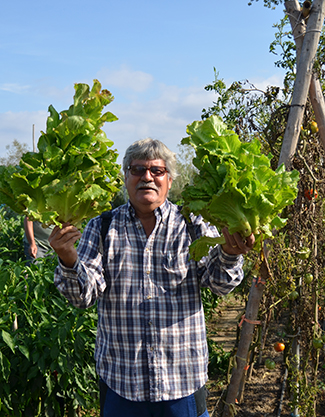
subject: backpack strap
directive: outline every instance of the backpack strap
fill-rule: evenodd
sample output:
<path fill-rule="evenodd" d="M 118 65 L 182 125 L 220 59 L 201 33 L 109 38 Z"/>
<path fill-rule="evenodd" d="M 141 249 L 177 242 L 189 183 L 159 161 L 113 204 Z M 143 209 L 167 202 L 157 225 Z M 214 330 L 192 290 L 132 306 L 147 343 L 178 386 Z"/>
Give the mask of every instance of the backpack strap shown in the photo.
<path fill-rule="evenodd" d="M 197 239 L 196 232 L 195 234 L 194 226 L 191 220 L 185 218 L 185 221 L 187 225 L 188 230 L 190 234 L 192 241 L 193 242 Z"/>
<path fill-rule="evenodd" d="M 99 252 L 100 252 L 102 256 L 104 252 L 104 244 L 105 238 L 112 220 L 112 212 L 110 211 L 105 211 L 100 216 L 102 221 L 101 225 L 101 229 L 99 247 Z"/>
<path fill-rule="evenodd" d="M 186 223 L 187 228 L 192 240 L 193 243 L 197 238 L 193 223 L 192 222 L 190 218 L 183 215 L 184 218 Z M 183 206 L 179 205 L 178 208 L 179 212 L 181 212 L 183 208 Z"/>

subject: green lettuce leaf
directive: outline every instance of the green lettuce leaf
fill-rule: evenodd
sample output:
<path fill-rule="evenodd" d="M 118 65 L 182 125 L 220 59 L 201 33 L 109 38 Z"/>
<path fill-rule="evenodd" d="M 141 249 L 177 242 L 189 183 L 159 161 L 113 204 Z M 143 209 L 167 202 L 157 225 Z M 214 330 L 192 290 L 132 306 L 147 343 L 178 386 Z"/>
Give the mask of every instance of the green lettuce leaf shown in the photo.
<path fill-rule="evenodd" d="M 269 164 L 273 155 L 264 155 L 261 151 L 261 144 L 257 139 L 247 142 L 241 142 L 237 135 L 232 131 L 227 130 L 226 126 L 218 116 L 213 116 L 203 121 L 196 121 L 187 127 L 188 136 L 182 140 L 183 144 L 191 145 L 195 150 L 196 155 L 193 160 L 193 164 L 198 168 L 198 173 L 194 176 L 193 184 L 186 187 L 182 194 L 184 201 L 184 214 L 192 212 L 196 215 L 201 215 L 208 222 L 216 226 L 219 230 L 226 226 L 230 233 L 239 232 L 244 238 L 254 233 L 260 246 L 261 238 L 270 237 L 272 228 L 280 228 L 284 226 L 286 219 L 281 219 L 279 215 L 285 207 L 293 203 L 297 195 L 299 175 L 297 171 L 286 172 L 284 164 L 274 171 Z M 202 237 L 190 247 L 191 255 L 197 260 L 208 254 L 209 249 L 212 244 L 225 242 L 223 237 L 213 240 L 208 237 Z"/>
<path fill-rule="evenodd" d="M 80 228 L 83 221 L 91 218 L 111 208 L 110 202 L 120 186 L 119 176 L 120 166 L 116 163 L 117 155 L 116 151 L 112 149 L 113 143 L 101 128 L 105 122 L 111 122 L 117 120 L 116 116 L 109 112 L 103 113 L 104 107 L 113 101 L 113 97 L 108 90 L 101 90 L 101 84 L 96 79 L 91 90 L 87 84 L 75 84 L 74 102 L 68 109 L 58 113 L 51 104 L 48 108 L 49 114 L 46 125 L 46 132 L 42 132 L 37 144 L 38 152 L 28 152 L 23 155 L 18 167 L 0 167 L 0 200 L 19 214 L 27 215 L 30 220 L 38 220 L 46 226 L 53 224 L 60 225 L 65 222 L 69 222 Z"/>

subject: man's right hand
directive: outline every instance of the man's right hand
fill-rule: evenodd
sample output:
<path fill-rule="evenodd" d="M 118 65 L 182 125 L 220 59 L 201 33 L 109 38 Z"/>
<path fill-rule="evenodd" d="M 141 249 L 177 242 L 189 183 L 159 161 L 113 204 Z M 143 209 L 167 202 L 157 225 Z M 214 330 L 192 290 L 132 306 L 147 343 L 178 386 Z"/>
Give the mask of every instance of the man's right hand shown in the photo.
<path fill-rule="evenodd" d="M 75 243 L 82 235 L 78 229 L 74 226 L 68 223 L 64 223 L 61 228 L 57 226 L 54 228 L 51 234 L 48 239 L 51 246 L 59 257 L 62 263 L 67 267 L 72 268 L 76 261 L 78 257 L 76 249 L 74 246 Z"/>

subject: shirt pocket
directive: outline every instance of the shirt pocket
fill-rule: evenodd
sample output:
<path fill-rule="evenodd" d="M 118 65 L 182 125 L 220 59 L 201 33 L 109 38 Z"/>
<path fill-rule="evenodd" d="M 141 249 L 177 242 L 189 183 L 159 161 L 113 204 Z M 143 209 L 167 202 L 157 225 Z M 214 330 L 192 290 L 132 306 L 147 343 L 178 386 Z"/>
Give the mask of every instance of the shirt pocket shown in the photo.
<path fill-rule="evenodd" d="M 188 251 L 185 251 L 174 254 L 168 252 L 163 256 L 162 265 L 162 281 L 161 286 L 167 291 L 176 291 L 178 286 L 181 285 L 187 276 L 189 267 L 189 256 Z"/>

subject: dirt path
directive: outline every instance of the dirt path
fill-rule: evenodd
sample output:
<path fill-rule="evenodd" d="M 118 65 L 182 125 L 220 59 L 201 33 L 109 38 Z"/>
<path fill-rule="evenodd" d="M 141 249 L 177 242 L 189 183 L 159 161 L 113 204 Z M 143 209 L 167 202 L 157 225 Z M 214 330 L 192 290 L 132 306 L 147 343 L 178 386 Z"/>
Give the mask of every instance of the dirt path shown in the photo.
<path fill-rule="evenodd" d="M 218 307 L 218 313 L 213 320 L 209 323 L 210 338 L 219 344 L 222 345 L 223 349 L 227 352 L 231 351 L 235 345 L 237 334 L 237 326 L 239 321 L 245 310 L 245 306 L 243 301 L 240 299 L 236 299 L 234 296 L 224 297 L 224 298 Z"/>
<path fill-rule="evenodd" d="M 288 417 L 293 416 L 290 406 L 290 395 L 288 391 L 288 386 L 284 384 L 285 373 L 284 352 L 275 352 L 273 345 L 279 338 L 278 333 L 282 326 L 282 322 L 273 322 L 270 327 L 268 334 L 267 343 L 262 355 L 262 361 L 260 365 L 255 361 L 250 378 L 246 381 L 242 403 L 237 404 L 237 412 L 236 417 Z M 244 303 L 233 296 L 223 298 L 221 305 L 219 304 L 217 312 L 213 319 L 208 324 L 208 332 L 209 336 L 222 345 L 225 352 L 229 352 L 235 347 L 237 331 L 237 325 L 244 311 Z M 222 417 L 222 405 L 228 384 L 226 380 L 221 381 L 216 378 L 215 380 L 209 380 L 207 385 L 210 393 L 207 403 L 210 417 Z M 317 401 L 317 407 L 316 416 L 319 417 L 325 416 L 325 387 L 322 395 L 320 395 Z M 264 365 L 264 361 L 268 358 L 275 360 L 276 366 L 274 370 L 268 370 Z M 320 366 L 319 377 L 320 382 L 324 380 L 324 372 L 325 364 L 324 367 Z M 323 354 L 320 363 L 324 363 Z M 283 401 L 280 400 L 283 393 Z"/>

